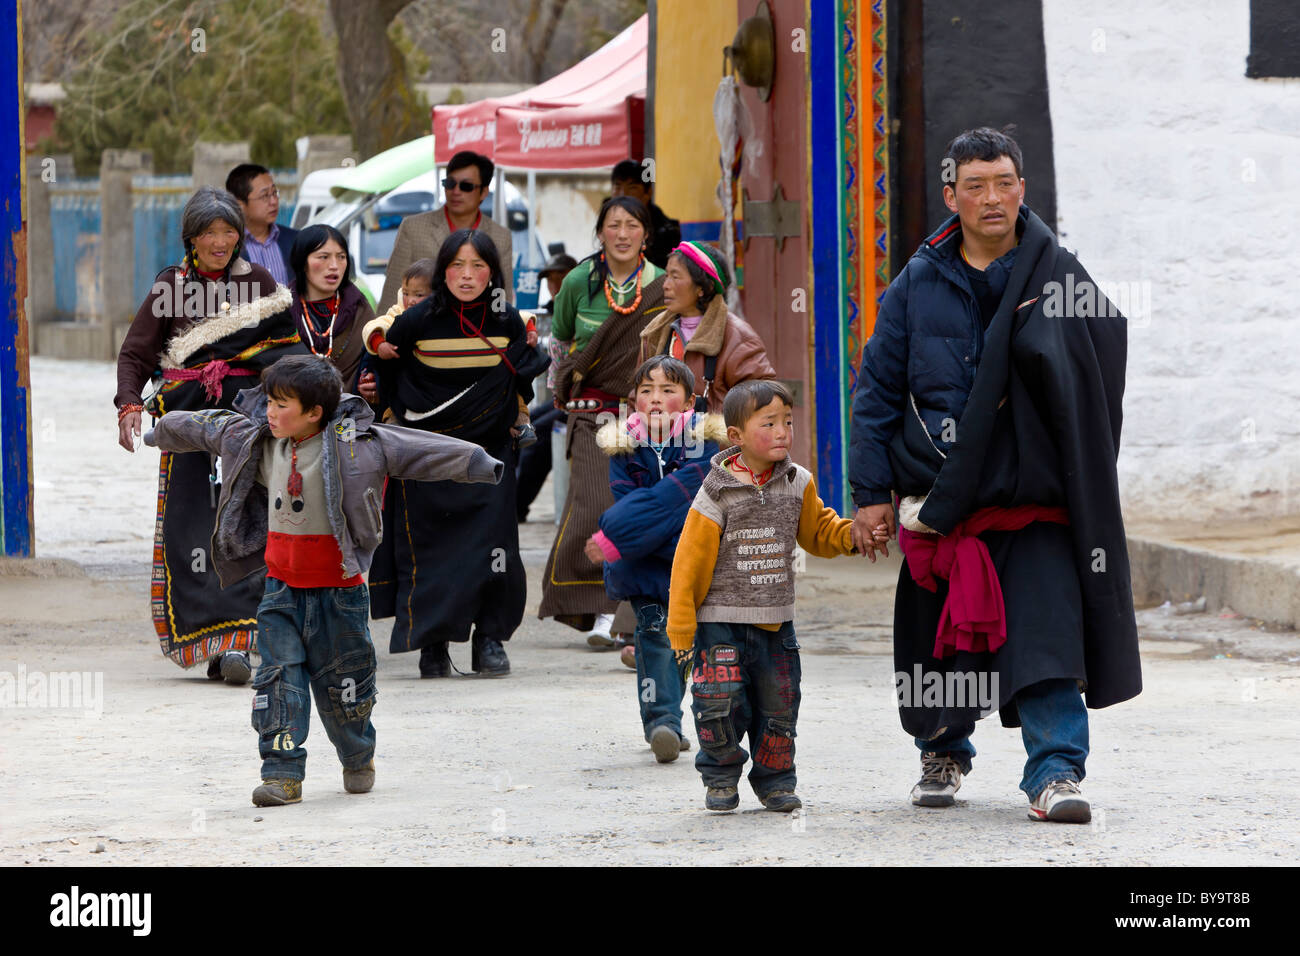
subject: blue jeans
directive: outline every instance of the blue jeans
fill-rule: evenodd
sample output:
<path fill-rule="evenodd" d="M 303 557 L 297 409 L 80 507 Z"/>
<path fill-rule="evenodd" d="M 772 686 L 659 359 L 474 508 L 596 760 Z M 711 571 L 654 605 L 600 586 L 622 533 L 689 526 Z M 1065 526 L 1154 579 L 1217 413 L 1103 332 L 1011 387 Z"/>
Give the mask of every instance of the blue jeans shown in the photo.
<path fill-rule="evenodd" d="M 747 624 L 699 622 L 695 637 L 692 692 L 696 732 L 701 746 L 695 762 L 707 788 L 725 788 L 737 786 L 748 754 L 740 745 L 741 737 L 748 734 L 750 747 L 755 751 L 748 781 L 760 800 L 775 791 L 794 791 L 797 782 L 794 762 L 796 727 L 800 698 L 801 663 L 792 622 L 786 622 L 775 633 Z"/>
<path fill-rule="evenodd" d="M 685 692 L 687 676 L 685 670 L 677 665 L 666 631 L 666 606 L 650 597 L 632 597 L 630 603 L 636 613 L 637 623 L 634 633 L 639 708 L 644 734 L 647 742 L 656 726 L 668 726 L 681 737 L 681 702 Z"/>
<path fill-rule="evenodd" d="M 1085 762 L 1089 752 L 1089 737 L 1087 711 L 1074 679 L 1052 679 L 1022 689 L 1015 697 L 1020 716 L 1022 737 L 1028 755 L 1020 787 L 1032 801 L 1046 784 L 1058 779 L 1084 780 Z M 960 764 L 963 774 L 969 773 L 976 751 L 969 738 L 976 724 L 972 722 L 950 727 L 934 740 L 913 739 L 922 752 L 946 753 Z"/>
<path fill-rule="evenodd" d="M 307 752 L 302 744 L 308 736 L 310 711 L 308 686 L 315 697 L 317 712 L 345 770 L 364 769 L 374 756 L 376 733 L 369 716 L 376 700 L 376 657 L 368 630 L 369 598 L 367 585 L 335 588 L 294 588 L 268 575 L 264 596 L 258 609 L 258 649 L 262 659 L 252 684 L 254 692 L 252 723 L 258 734 L 263 778 L 304 779 Z"/>

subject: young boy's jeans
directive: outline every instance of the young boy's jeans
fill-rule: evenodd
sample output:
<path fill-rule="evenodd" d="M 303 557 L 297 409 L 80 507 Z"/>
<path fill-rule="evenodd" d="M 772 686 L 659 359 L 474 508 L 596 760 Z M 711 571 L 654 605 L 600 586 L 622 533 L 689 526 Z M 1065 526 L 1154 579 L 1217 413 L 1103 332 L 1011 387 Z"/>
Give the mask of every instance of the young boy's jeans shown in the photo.
<path fill-rule="evenodd" d="M 1085 775 L 1084 765 L 1089 752 L 1089 734 L 1087 710 L 1074 679 L 1055 679 L 1039 682 L 1023 689 L 1015 696 L 1027 758 L 1020 787 L 1032 802 L 1047 783 L 1060 779 L 1083 780 Z M 915 737 L 916 745 L 924 752 L 946 753 L 959 763 L 964 774 L 969 772 L 976 751 L 970 739 L 975 723 L 951 726 L 938 737 L 928 741 Z"/>
<path fill-rule="evenodd" d="M 794 791 L 796 785 L 795 752 L 796 725 L 800 698 L 801 663 L 792 621 L 784 623 L 778 631 L 768 631 L 748 624 L 700 622 L 696 630 L 692 679 L 693 710 L 700 749 L 695 762 L 707 788 L 736 787 L 748 755 L 739 742 L 746 733 L 754 753 L 748 780 L 760 800 L 777 791 Z"/>
<path fill-rule="evenodd" d="M 634 633 L 639 709 L 646 741 L 657 726 L 668 726 L 681 737 L 681 702 L 686 688 L 686 672 L 678 666 L 666 632 L 666 605 L 647 597 L 632 597 L 630 603 L 636 613 L 637 625 Z"/>
<path fill-rule="evenodd" d="M 367 585 L 335 588 L 294 588 L 268 575 L 264 597 L 258 609 L 258 648 L 262 660 L 253 681 L 252 725 L 258 732 L 263 778 L 304 779 L 307 752 L 303 746 L 309 727 L 308 685 L 316 698 L 317 712 L 345 770 L 365 769 L 374 755 L 376 735 L 370 716 L 376 697 L 376 658 L 368 630 L 369 600 Z"/>

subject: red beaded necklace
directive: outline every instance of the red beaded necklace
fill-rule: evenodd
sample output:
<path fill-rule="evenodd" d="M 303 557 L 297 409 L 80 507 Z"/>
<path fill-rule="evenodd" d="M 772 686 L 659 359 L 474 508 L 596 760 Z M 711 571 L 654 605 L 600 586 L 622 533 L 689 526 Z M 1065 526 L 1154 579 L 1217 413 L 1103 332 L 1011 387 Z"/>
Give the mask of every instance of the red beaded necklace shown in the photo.
<path fill-rule="evenodd" d="M 312 326 L 310 305 L 304 298 L 300 296 L 303 312 L 303 324 L 307 334 L 307 344 L 314 355 L 327 358 L 331 357 L 335 325 L 337 317 L 339 302 L 339 293 L 337 289 L 327 303 L 330 319 L 328 330 L 328 342 L 326 352 L 322 354 L 317 351 L 314 344 L 317 334 Z M 323 333 L 319 337 L 326 337 Z"/>
<path fill-rule="evenodd" d="M 291 470 L 287 482 L 287 491 L 290 496 L 301 496 L 303 488 L 303 478 L 297 469 L 297 450 L 299 445 L 321 434 L 322 429 L 302 439 L 291 439 Z"/>
<path fill-rule="evenodd" d="M 607 271 L 604 283 L 604 295 L 611 310 L 621 315 L 628 315 L 638 308 L 642 300 L 642 286 L 644 255 L 638 257 L 638 263 L 636 271 L 635 299 L 626 307 L 617 305 L 614 300 L 611 289 L 611 281 Z M 600 259 L 603 263 L 605 259 L 603 251 Z"/>
<path fill-rule="evenodd" d="M 756 487 L 762 487 L 772 476 L 775 465 L 770 466 L 766 471 L 756 474 L 747 466 L 744 463 L 739 453 L 729 460 L 728 464 L 731 470 L 735 473 L 748 473 Z"/>

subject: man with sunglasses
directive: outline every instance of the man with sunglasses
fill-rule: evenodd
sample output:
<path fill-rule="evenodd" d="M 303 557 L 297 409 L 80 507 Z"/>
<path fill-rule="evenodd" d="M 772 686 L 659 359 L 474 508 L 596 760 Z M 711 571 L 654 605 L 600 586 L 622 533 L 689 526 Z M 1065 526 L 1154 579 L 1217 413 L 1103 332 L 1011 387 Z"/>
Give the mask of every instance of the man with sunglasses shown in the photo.
<path fill-rule="evenodd" d="M 412 263 L 421 258 L 436 258 L 443 243 L 452 232 L 461 229 L 481 230 L 491 239 L 500 257 L 508 302 L 514 302 L 512 237 L 509 230 L 481 212 L 480 206 L 487 194 L 495 169 L 494 163 L 486 157 L 471 151 L 460 151 L 447 164 L 446 176 L 442 181 L 445 193 L 445 206 L 430 211 L 405 217 L 400 223 L 386 270 L 384 289 L 376 313 L 383 314 L 398 300 L 403 274 Z"/>
<path fill-rule="evenodd" d="M 292 247 L 298 231 L 276 223 L 279 209 L 279 193 L 271 173 L 266 167 L 256 164 L 247 163 L 236 166 L 228 175 L 225 189 L 237 199 L 244 215 L 245 233 L 243 240 L 243 257 L 250 262 L 265 267 L 280 285 L 288 286 L 290 279 L 288 264 Z"/>

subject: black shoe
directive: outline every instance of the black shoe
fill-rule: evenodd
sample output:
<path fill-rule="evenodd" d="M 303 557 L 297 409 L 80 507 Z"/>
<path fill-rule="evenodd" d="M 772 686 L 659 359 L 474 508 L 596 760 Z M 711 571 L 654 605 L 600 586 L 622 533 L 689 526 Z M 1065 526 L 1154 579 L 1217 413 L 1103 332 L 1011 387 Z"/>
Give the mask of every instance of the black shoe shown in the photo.
<path fill-rule="evenodd" d="M 207 678 L 211 680 L 215 680 L 219 681 L 224 679 L 221 670 L 221 663 L 223 655 L 217 654 L 208 660 L 207 673 Z"/>
<path fill-rule="evenodd" d="M 493 639 L 480 639 L 475 635 L 472 646 L 472 654 L 471 669 L 482 677 L 499 677 L 508 675 L 510 671 L 510 664 L 502 643 Z"/>
<path fill-rule="evenodd" d="M 422 648 L 420 654 L 419 667 L 421 678 L 440 678 L 451 677 L 452 667 L 449 655 L 447 641 L 433 643 Z"/>

